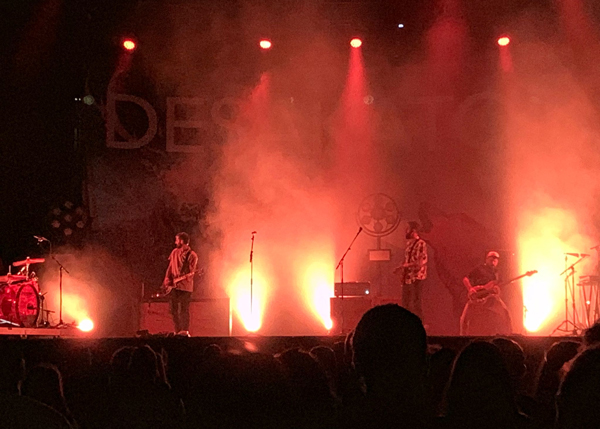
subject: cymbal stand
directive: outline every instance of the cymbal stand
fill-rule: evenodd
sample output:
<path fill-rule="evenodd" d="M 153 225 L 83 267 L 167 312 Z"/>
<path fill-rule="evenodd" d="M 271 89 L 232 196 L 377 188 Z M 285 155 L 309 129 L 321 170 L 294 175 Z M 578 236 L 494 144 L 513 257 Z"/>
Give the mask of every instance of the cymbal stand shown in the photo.
<path fill-rule="evenodd" d="M 561 332 L 570 333 L 576 336 L 583 328 L 577 324 L 577 313 L 575 301 L 575 266 L 582 261 L 585 257 L 581 257 L 575 262 L 569 266 L 567 266 L 568 256 L 565 256 L 565 270 L 558 275 L 565 275 L 564 285 L 565 303 L 565 319 L 552 331 L 551 336 L 556 332 Z M 569 320 L 569 293 L 571 296 L 571 309 L 573 320 Z M 572 330 L 568 328 L 572 326 Z"/>

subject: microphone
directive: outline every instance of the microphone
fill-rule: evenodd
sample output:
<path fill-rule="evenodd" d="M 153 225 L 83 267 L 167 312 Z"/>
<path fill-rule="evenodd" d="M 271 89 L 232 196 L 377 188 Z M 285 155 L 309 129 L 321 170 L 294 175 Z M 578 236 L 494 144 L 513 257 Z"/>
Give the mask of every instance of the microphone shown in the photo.
<path fill-rule="evenodd" d="M 359 233 L 362 232 L 363 228 L 362 225 L 359 229 L 358 233 L 359 231 Z"/>
<path fill-rule="evenodd" d="M 39 236 L 35 235 L 33 237 L 39 242 L 45 241 L 49 242 L 49 240 L 44 237 Z"/>
<path fill-rule="evenodd" d="M 256 234 L 257 232 L 258 231 L 254 231 L 250 234 Z"/>
<path fill-rule="evenodd" d="M 570 256 L 576 257 L 580 257 L 584 258 L 590 256 L 589 254 L 581 253 L 564 253 L 565 255 Z"/>

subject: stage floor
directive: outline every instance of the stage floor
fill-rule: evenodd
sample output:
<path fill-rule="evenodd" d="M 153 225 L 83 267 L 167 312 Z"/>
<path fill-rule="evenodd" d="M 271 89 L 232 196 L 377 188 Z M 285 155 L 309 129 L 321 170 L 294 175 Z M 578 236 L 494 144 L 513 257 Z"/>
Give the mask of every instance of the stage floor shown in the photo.
<path fill-rule="evenodd" d="M 81 338 L 83 333 L 78 329 L 73 327 L 57 328 L 33 328 L 11 327 L 0 327 L 0 337 L 5 336 L 18 336 L 24 338 L 32 337 L 43 338 L 56 338 L 60 337 L 67 338 Z"/>

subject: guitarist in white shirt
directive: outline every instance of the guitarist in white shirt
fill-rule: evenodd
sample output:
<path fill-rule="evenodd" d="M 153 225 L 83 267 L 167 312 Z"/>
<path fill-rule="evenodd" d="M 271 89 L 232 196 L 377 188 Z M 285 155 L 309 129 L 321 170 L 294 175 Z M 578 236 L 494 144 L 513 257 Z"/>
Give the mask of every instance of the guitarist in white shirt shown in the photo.
<path fill-rule="evenodd" d="M 189 310 L 194 281 L 193 276 L 197 269 L 198 261 L 198 255 L 189 247 L 190 239 L 188 234 L 184 232 L 179 232 L 175 238 L 175 243 L 176 247 L 171 253 L 169 257 L 169 265 L 167 269 L 163 285 L 165 289 L 174 288 L 169 292 L 170 302 L 170 310 L 173 317 L 175 332 L 179 335 L 189 336 L 189 329 L 190 317 Z"/>
<path fill-rule="evenodd" d="M 463 284 L 468 289 L 469 297 L 460 320 L 460 335 L 479 336 L 509 335 L 512 331 L 511 318 L 507 307 L 499 296 L 498 280 L 499 281 L 497 268 L 500 256 L 497 251 L 489 251 L 486 256 L 486 262 L 472 270 L 463 280 Z M 477 299 L 477 292 L 485 289 L 491 292 L 485 299 Z"/>

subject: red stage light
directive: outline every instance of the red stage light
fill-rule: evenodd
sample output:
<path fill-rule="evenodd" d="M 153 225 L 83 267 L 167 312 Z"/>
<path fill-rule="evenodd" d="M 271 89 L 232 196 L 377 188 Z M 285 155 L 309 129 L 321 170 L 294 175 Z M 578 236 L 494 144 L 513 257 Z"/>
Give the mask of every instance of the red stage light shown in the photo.
<path fill-rule="evenodd" d="M 267 50 L 271 48 L 272 46 L 272 42 L 266 39 L 262 39 L 259 43 L 259 45 L 262 49 Z"/>
<path fill-rule="evenodd" d="M 498 38 L 497 42 L 499 46 L 504 47 L 510 44 L 511 41 L 509 37 L 507 36 L 503 36 L 499 38 Z"/>
<path fill-rule="evenodd" d="M 131 52 L 135 50 L 136 48 L 136 44 L 134 40 L 130 39 L 124 39 L 122 44 L 123 48 Z"/>
<path fill-rule="evenodd" d="M 78 326 L 77 326 L 81 331 L 86 332 L 93 330 L 94 326 L 94 324 L 92 320 L 87 318 L 79 322 Z"/>
<path fill-rule="evenodd" d="M 359 48 L 362 44 L 362 40 L 358 38 L 354 38 L 350 41 L 350 45 L 354 48 Z"/>

